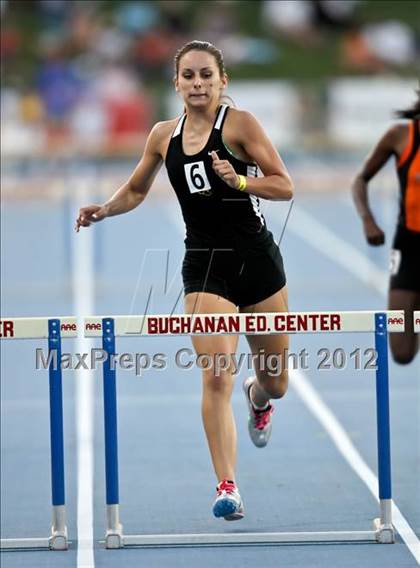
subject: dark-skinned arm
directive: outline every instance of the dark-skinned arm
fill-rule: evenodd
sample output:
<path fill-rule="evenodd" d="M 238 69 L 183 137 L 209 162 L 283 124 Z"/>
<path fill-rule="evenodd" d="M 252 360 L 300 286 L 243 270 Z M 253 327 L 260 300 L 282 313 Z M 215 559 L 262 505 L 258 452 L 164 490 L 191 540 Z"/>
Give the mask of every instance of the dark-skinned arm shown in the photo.
<path fill-rule="evenodd" d="M 399 137 L 401 136 L 401 125 L 397 125 L 390 128 L 382 137 L 368 156 L 359 172 L 354 179 L 351 187 L 353 199 L 356 209 L 363 224 L 363 228 L 367 241 L 370 245 L 377 246 L 384 244 L 385 240 L 385 234 L 377 224 L 369 203 L 368 186 L 370 181 L 383 167 L 387 162 L 391 156 L 396 154 L 396 149 Z"/>

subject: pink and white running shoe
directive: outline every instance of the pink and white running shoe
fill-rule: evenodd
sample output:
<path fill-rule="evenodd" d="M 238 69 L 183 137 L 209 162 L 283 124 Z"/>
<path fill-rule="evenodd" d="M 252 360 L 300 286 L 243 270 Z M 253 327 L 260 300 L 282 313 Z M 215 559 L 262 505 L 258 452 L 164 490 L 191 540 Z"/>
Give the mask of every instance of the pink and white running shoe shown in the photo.
<path fill-rule="evenodd" d="M 250 394 L 250 390 L 255 379 L 255 377 L 250 377 L 243 382 L 243 387 L 249 411 L 248 425 L 248 429 L 251 439 L 255 446 L 260 448 L 266 446 L 271 435 L 272 427 L 271 414 L 275 411 L 272 405 L 268 404 L 266 408 L 260 410 L 260 409 L 255 408 L 251 400 Z"/>
<path fill-rule="evenodd" d="M 213 515 L 218 518 L 223 517 L 226 521 L 238 520 L 244 518 L 244 510 L 241 498 L 238 490 L 234 481 L 224 479 L 216 486 L 217 496 L 213 506 Z"/>

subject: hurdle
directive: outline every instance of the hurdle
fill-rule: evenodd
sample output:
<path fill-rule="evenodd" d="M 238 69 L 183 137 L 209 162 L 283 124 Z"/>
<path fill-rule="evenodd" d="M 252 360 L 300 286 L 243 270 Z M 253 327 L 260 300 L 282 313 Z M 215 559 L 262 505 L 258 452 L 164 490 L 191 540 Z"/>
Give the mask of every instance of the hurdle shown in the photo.
<path fill-rule="evenodd" d="M 52 358 L 49 367 L 50 438 L 52 522 L 50 536 L 37 538 L 9 538 L 0 540 L 0 551 L 22 549 L 35 549 L 68 550 L 68 533 L 66 523 L 63 423 L 62 373 L 60 363 L 55 369 Z M 61 362 L 61 337 L 77 337 L 77 327 L 76 318 L 72 317 L 60 318 L 40 318 L 7 318 L 1 320 L 1 340 L 48 339 L 48 354 L 55 350 L 57 354 L 57 361 Z"/>
<path fill-rule="evenodd" d="M 132 546 L 145 547 L 210 546 L 233 545 L 268 545 L 294 543 L 360 542 L 391 543 L 395 542 L 395 532 L 392 522 L 391 462 L 389 406 L 388 353 L 387 332 L 404 332 L 404 311 L 305 312 L 237 314 L 163 315 L 95 317 L 84 318 L 85 337 L 101 337 L 104 351 L 109 355 L 103 366 L 104 425 L 105 437 L 106 524 L 105 548 L 114 549 Z M 116 372 L 115 365 L 111 368 L 110 357 L 115 354 L 115 338 L 139 336 L 173 336 L 199 334 L 269 334 L 274 333 L 374 333 L 377 356 L 376 381 L 376 397 L 379 517 L 374 519 L 371 530 L 326 531 L 318 532 L 238 532 L 191 534 L 124 534 L 120 519 L 119 500 Z"/>

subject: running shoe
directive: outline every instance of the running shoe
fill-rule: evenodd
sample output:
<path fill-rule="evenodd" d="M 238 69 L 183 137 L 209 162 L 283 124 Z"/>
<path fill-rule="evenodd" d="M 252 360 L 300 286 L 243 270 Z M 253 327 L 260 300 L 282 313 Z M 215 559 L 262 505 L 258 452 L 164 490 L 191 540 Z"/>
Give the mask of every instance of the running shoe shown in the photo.
<path fill-rule="evenodd" d="M 250 377 L 243 382 L 243 387 L 249 411 L 248 425 L 248 429 L 251 439 L 255 446 L 260 448 L 266 446 L 271 435 L 272 427 L 271 415 L 275 409 L 269 403 L 265 409 L 257 409 L 253 404 L 250 397 L 250 389 L 256 377 Z"/>
<path fill-rule="evenodd" d="M 213 506 L 213 515 L 218 518 L 223 517 L 226 521 L 238 520 L 244 518 L 244 511 L 242 501 L 238 490 L 234 481 L 224 479 L 216 486 L 217 496 Z"/>

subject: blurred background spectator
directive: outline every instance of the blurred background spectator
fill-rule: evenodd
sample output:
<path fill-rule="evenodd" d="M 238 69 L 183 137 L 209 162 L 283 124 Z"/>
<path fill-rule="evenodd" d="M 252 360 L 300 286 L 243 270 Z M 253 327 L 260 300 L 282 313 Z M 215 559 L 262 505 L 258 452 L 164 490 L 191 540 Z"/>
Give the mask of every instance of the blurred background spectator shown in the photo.
<path fill-rule="evenodd" d="M 393 2 L 378 0 L 282 0 L 248 1 L 218 0 L 208 3 L 185 0 L 139 1 L 85 0 L 1 0 L 2 114 L 2 156 L 139 156 L 151 124 L 177 110 L 172 98 L 173 54 L 182 44 L 193 39 L 205 39 L 214 43 L 223 50 L 235 95 L 239 102 L 247 96 L 240 82 L 246 80 L 248 92 L 254 92 L 250 80 L 256 85 L 270 80 L 270 89 L 257 91 L 256 112 L 276 107 L 276 91 L 278 101 L 290 101 L 287 131 L 294 135 L 274 137 L 287 147 L 335 144 L 327 127 L 330 78 L 377 75 L 409 79 L 419 74 L 420 3 L 408 0 Z"/>

